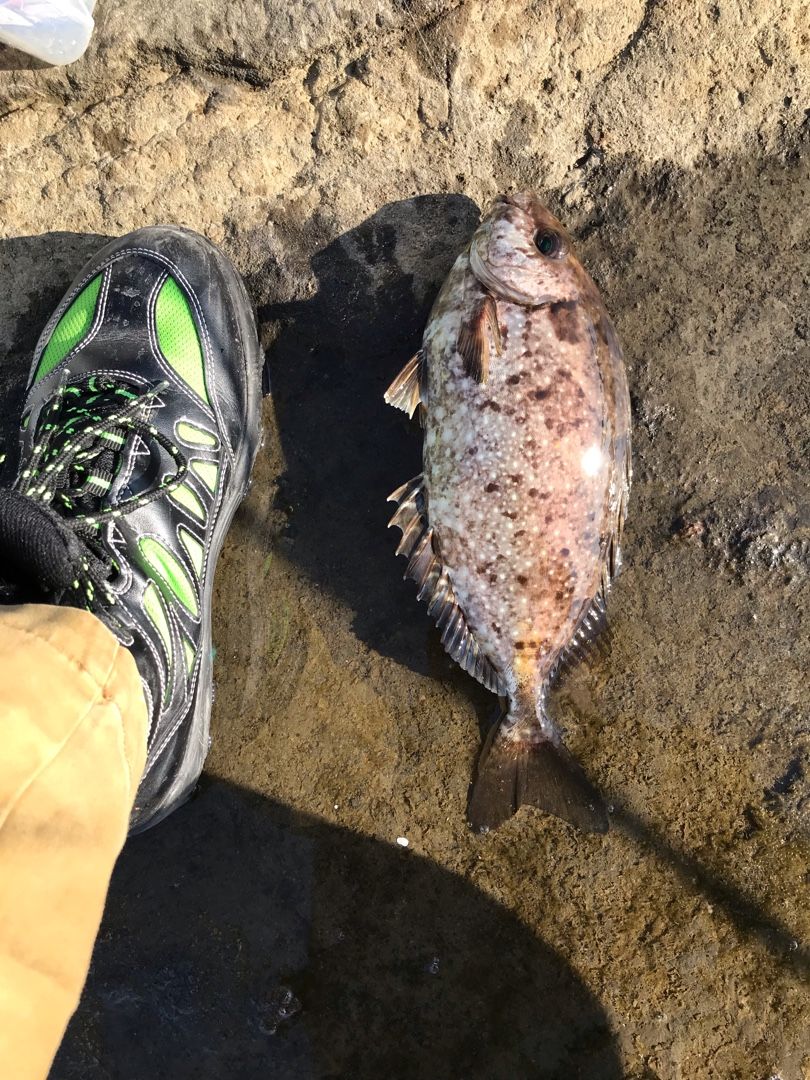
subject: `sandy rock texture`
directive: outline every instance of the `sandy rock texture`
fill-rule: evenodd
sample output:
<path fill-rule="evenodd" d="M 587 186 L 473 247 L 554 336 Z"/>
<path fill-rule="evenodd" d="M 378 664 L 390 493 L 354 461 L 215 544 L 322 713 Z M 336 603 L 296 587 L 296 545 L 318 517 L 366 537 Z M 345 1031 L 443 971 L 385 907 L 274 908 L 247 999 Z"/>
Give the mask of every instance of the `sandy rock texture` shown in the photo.
<path fill-rule="evenodd" d="M 0 354 L 9 438 L 35 338 L 73 275 L 104 238 L 162 220 L 191 226 L 223 246 L 245 276 L 257 307 L 271 388 L 254 485 L 223 554 L 217 584 L 214 745 L 199 796 L 162 828 L 129 844 L 118 866 L 86 993 L 53 1072 L 53 1080 L 212 1077 L 354 1080 L 367 1077 L 807 1080 L 809 1076 L 810 620 L 810 11 L 802 0 L 628 0 L 488 0 L 236 0 L 226 3 L 99 0 L 98 31 L 85 59 L 61 72 L 0 50 Z M 416 347 L 437 286 L 492 195 L 534 185 L 577 237 L 581 257 L 599 283 L 625 346 L 633 401 L 635 481 L 625 542 L 625 569 L 610 598 L 611 651 L 563 680 L 554 703 L 573 749 L 614 806 L 608 837 L 579 836 L 560 822 L 526 811 L 490 837 L 471 836 L 464 823 L 468 777 L 493 700 L 447 660 L 386 533 L 386 494 L 420 470 L 419 434 L 381 400 L 386 385 Z"/>

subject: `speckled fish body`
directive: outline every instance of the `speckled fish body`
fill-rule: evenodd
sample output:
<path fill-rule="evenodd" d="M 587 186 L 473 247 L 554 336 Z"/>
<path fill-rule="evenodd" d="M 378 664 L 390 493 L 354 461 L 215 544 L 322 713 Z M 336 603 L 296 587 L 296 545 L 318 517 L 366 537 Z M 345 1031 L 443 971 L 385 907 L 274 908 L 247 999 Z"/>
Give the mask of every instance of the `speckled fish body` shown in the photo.
<path fill-rule="evenodd" d="M 592 637 L 604 614 L 604 597 L 618 564 L 618 545 L 630 484 L 630 413 L 625 371 L 616 335 L 596 288 L 573 254 L 566 232 L 530 192 L 498 200 L 451 271 L 432 310 L 420 353 L 389 390 L 388 400 L 411 412 L 418 403 L 425 426 L 423 475 L 394 493 L 408 567 L 439 623 L 446 648 L 463 667 L 508 700 L 505 715 L 486 746 L 471 797 L 470 820 L 478 828 L 495 827 L 525 802 L 538 805 L 586 829 L 604 830 L 607 820 L 600 798 L 562 745 L 560 732 L 545 708 L 548 685 L 562 658 L 572 656 Z"/>

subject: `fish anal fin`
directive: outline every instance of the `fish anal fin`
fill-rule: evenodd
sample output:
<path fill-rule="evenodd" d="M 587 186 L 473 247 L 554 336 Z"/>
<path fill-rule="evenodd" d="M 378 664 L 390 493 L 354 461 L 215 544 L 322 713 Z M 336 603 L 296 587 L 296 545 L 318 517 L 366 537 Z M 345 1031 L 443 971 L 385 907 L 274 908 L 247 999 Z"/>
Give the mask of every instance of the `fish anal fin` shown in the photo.
<path fill-rule="evenodd" d="M 522 805 L 536 807 L 566 821 L 584 832 L 605 833 L 608 829 L 608 816 L 604 802 L 577 761 L 563 745 L 549 739 L 515 740 L 503 735 L 496 724 L 481 752 L 468 804 L 468 822 L 475 831 L 484 832 L 497 828 L 517 812 Z"/>
<path fill-rule="evenodd" d="M 487 382 L 490 362 L 490 349 L 489 336 L 493 341 L 496 353 L 500 354 L 502 350 L 502 342 L 497 310 L 497 304 L 492 294 L 488 294 L 476 301 L 468 318 L 463 321 L 459 333 L 457 349 L 463 361 L 465 373 L 481 385 Z"/>
<path fill-rule="evenodd" d="M 409 515 L 415 508 L 420 515 L 424 507 L 424 497 L 423 476 L 421 473 L 402 485 L 389 495 L 387 501 L 397 503 L 397 509 L 388 526 L 399 524 L 400 516 Z"/>
<path fill-rule="evenodd" d="M 427 364 L 425 351 L 421 348 L 408 362 L 392 382 L 385 393 L 384 400 L 389 404 L 407 413 L 410 418 L 419 407 L 420 421 L 423 422 L 424 405 L 427 394 Z"/>
<path fill-rule="evenodd" d="M 610 582 L 603 579 L 602 587 L 593 599 L 583 609 L 577 621 L 574 632 L 569 642 L 556 665 L 555 672 L 563 668 L 570 668 L 581 662 L 591 662 L 597 657 L 607 655 L 610 650 L 610 628 L 607 618 L 605 596 Z"/>
<path fill-rule="evenodd" d="M 606 595 L 615 579 L 621 571 L 622 559 L 620 543 L 626 510 L 628 489 L 626 487 L 620 497 L 609 530 L 602 540 L 601 561 L 601 592 Z"/>
<path fill-rule="evenodd" d="M 388 525 L 396 525 L 403 533 L 396 553 L 406 555 L 408 562 L 405 577 L 415 581 L 418 589 L 418 599 L 427 601 L 429 615 L 433 617 L 441 633 L 442 643 L 449 654 L 462 668 L 493 692 L 504 693 L 504 688 L 498 671 L 482 651 L 457 600 L 448 574 L 442 564 L 438 539 L 429 525 L 423 479 L 421 474 L 399 488 L 388 498 L 398 505 Z"/>

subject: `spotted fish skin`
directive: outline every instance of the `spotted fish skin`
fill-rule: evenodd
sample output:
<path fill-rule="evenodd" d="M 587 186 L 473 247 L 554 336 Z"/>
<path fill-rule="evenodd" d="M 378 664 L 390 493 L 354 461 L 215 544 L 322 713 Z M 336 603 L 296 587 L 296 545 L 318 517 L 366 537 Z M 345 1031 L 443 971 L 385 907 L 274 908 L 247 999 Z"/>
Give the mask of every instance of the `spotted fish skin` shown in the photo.
<path fill-rule="evenodd" d="M 525 801 L 542 807 L 586 829 L 604 830 L 607 820 L 601 801 L 565 748 L 546 706 L 547 688 L 560 659 L 591 634 L 619 560 L 618 546 L 630 487 L 630 406 L 624 365 L 616 334 L 592 280 L 572 254 L 570 237 L 531 192 L 498 199 L 453 267 L 431 311 L 418 366 L 418 399 L 424 414 L 424 468 L 419 516 L 436 562 L 424 579 L 425 558 L 408 569 L 428 598 L 436 580 L 446 580 L 469 641 L 463 648 L 449 636 L 462 666 L 478 675 L 468 649 L 478 649 L 477 666 L 486 660 L 495 674 L 488 684 L 508 700 L 505 716 L 484 749 L 471 799 L 470 818 L 478 828 L 495 827 Z"/>

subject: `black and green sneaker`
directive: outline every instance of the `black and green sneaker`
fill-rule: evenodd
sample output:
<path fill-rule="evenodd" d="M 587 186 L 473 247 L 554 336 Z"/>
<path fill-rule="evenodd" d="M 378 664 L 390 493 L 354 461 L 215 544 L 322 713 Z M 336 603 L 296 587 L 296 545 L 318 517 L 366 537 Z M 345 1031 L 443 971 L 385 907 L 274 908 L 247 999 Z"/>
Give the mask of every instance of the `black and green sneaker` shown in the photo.
<path fill-rule="evenodd" d="M 239 276 L 224 255 L 202 237 L 181 228 L 167 226 L 143 229 L 105 246 L 83 270 L 53 314 L 36 348 L 21 426 L 21 460 L 14 486 L 0 492 L 0 594 L 2 602 L 47 602 L 86 608 L 97 614 L 135 655 L 151 717 L 147 762 L 131 821 L 132 832 L 146 829 L 170 813 L 194 788 L 207 754 L 212 693 L 211 604 L 215 563 L 234 512 L 245 494 L 260 439 L 261 355 L 251 305 Z"/>

